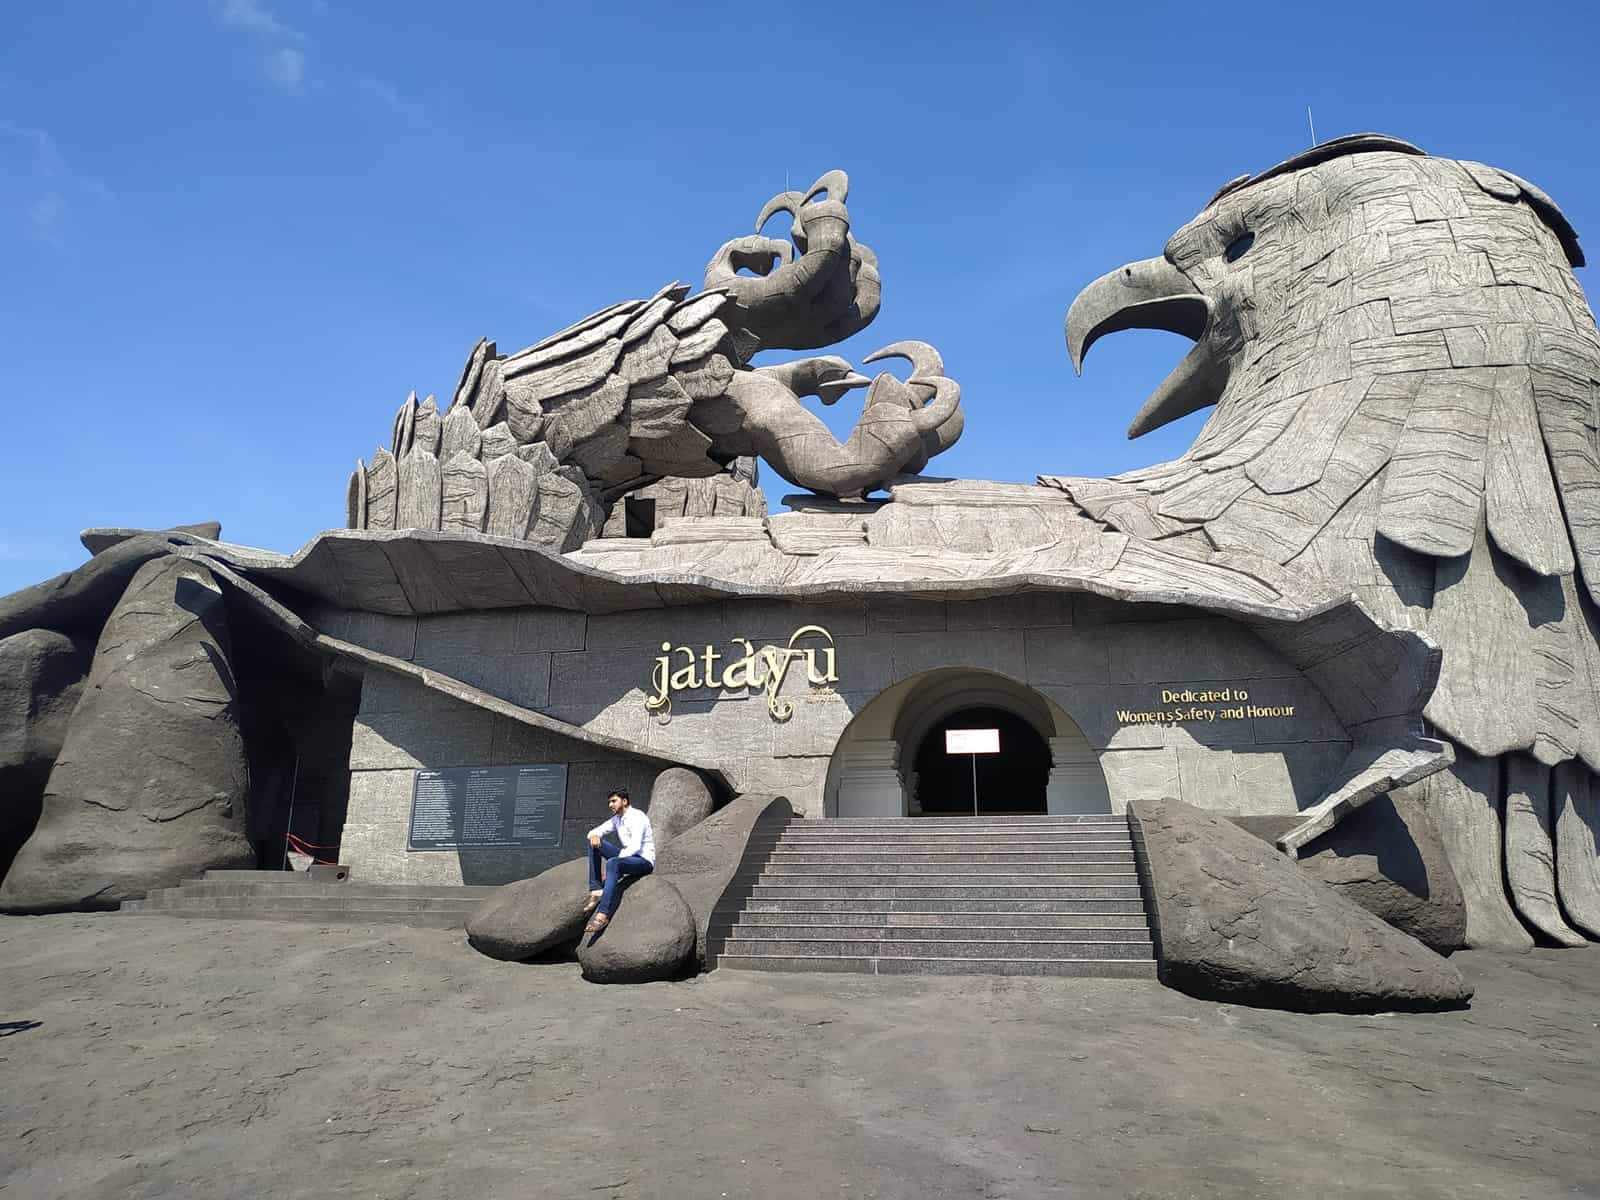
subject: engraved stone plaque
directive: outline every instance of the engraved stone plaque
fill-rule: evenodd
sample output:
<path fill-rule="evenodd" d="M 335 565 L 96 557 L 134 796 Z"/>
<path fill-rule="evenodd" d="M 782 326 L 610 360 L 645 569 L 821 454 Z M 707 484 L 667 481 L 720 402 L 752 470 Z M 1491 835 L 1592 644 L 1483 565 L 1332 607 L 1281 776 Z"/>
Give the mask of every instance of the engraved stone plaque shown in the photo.
<path fill-rule="evenodd" d="M 416 771 L 407 846 L 410 851 L 498 848 L 552 848 L 560 846 L 568 768 L 565 764 L 525 764 Z"/>

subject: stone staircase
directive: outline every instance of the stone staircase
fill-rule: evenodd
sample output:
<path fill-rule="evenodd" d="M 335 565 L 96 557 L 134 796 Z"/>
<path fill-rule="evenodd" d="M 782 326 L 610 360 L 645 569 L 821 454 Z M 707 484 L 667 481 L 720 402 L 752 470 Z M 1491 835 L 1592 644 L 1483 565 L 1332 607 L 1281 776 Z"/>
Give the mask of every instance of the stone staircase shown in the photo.
<path fill-rule="evenodd" d="M 790 971 L 1035 975 L 1156 978 L 1156 962 L 1127 822 L 1110 816 L 857 818 L 797 821 L 749 848 L 745 902 L 711 947 L 717 967 Z"/>
<path fill-rule="evenodd" d="M 123 902 L 121 913 L 236 919 L 256 919 L 303 922 L 381 923 L 433 928 L 461 928 L 470 912 L 495 888 L 491 886 L 384 885 L 312 880 L 304 873 L 240 870 L 209 870 L 201 878 L 186 880 L 178 887 L 155 891 L 144 899 Z"/>

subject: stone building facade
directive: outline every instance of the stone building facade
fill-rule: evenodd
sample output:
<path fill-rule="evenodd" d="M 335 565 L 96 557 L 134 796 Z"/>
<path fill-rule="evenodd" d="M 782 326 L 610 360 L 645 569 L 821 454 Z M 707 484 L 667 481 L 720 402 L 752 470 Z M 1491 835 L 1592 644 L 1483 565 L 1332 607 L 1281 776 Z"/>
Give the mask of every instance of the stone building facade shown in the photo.
<path fill-rule="evenodd" d="M 805 817 L 917 815 L 919 783 L 912 764 L 928 738 L 969 711 L 1004 711 L 1026 723 L 1050 755 L 1042 795 L 988 797 L 984 811 L 1120 812 L 1138 795 L 1171 794 L 1208 808 L 1255 815 L 1292 815 L 1321 798 L 1350 754 L 1352 736 L 1316 683 L 1238 620 L 1173 606 L 1132 604 L 1085 593 L 1041 592 L 973 600 L 869 597 L 819 602 L 750 599 L 602 614 L 535 608 L 401 617 L 326 609 L 312 616 L 321 629 L 637 751 L 538 729 L 379 667 L 366 669 L 350 750 L 351 786 L 340 856 L 365 880 L 486 883 L 523 877 L 582 850 L 582 831 L 604 818 L 604 795 L 616 785 L 642 796 L 664 762 L 690 763 L 712 774 L 727 791 L 783 793 Z M 563 844 L 554 850 L 407 851 L 407 822 L 418 769 L 556 762 L 568 766 Z M 747 644 L 760 656 L 797 650 L 780 686 L 704 687 L 706 649 L 715 651 L 712 674 L 739 658 Z M 671 689 L 668 711 L 651 711 L 661 657 L 686 664 L 692 650 L 700 686 Z M 813 682 L 801 650 L 831 649 L 832 680 Z"/>

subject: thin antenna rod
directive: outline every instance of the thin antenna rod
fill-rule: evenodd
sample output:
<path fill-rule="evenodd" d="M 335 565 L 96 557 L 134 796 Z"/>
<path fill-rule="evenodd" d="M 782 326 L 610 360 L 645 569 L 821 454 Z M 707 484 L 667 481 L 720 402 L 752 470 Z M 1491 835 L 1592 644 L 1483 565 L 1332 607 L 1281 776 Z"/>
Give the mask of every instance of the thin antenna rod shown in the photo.
<path fill-rule="evenodd" d="M 1312 112 L 1311 106 L 1307 105 L 1307 110 L 1308 124 L 1310 128 L 1311 144 L 1314 148 L 1318 144 Z"/>

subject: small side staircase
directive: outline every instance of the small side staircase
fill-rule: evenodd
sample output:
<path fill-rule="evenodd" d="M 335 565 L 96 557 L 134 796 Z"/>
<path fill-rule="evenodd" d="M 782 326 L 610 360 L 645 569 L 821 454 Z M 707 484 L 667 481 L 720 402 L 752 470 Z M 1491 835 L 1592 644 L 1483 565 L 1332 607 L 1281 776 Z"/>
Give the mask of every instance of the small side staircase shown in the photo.
<path fill-rule="evenodd" d="M 1031 975 L 1156 978 L 1156 962 L 1128 826 L 1122 817 L 1097 816 L 853 818 L 797 821 L 751 847 L 750 859 L 760 865 L 727 935 L 712 947 L 717 967 L 785 971 Z"/>
<path fill-rule="evenodd" d="M 442 886 L 365 884 L 348 881 L 319 881 L 303 873 L 241 870 L 209 870 L 199 879 L 186 880 L 178 887 L 155 891 L 142 900 L 124 901 L 119 912 L 176 916 L 309 922 L 381 923 L 433 928 L 459 928 L 482 899 L 496 889 L 492 886 Z"/>

